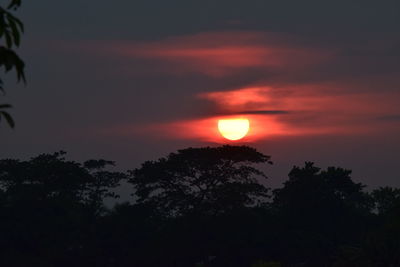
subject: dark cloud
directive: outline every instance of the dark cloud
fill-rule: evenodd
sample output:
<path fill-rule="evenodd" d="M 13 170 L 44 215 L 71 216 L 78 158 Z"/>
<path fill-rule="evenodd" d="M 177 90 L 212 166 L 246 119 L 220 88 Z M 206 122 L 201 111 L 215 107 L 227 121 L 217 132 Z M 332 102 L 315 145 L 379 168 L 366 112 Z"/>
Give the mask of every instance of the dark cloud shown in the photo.
<path fill-rule="evenodd" d="M 276 115 L 287 114 L 291 113 L 289 111 L 279 110 L 247 110 L 245 111 L 240 111 L 236 113 L 234 113 L 232 114 L 243 115 L 249 114 L 256 115 Z"/>
<path fill-rule="evenodd" d="M 378 120 L 393 122 L 400 122 L 400 114 L 391 114 L 393 115 L 388 115 L 377 117 Z"/>

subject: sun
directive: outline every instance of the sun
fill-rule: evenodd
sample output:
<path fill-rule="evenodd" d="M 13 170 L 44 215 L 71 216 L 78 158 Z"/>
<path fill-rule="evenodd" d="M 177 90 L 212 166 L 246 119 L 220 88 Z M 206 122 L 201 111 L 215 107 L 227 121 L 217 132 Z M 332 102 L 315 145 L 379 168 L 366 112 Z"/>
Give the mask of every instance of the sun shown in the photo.
<path fill-rule="evenodd" d="M 246 136 L 249 130 L 250 126 L 249 119 L 239 118 L 237 119 L 220 119 L 218 122 L 218 129 L 222 136 L 227 139 L 233 141 L 241 139 Z"/>

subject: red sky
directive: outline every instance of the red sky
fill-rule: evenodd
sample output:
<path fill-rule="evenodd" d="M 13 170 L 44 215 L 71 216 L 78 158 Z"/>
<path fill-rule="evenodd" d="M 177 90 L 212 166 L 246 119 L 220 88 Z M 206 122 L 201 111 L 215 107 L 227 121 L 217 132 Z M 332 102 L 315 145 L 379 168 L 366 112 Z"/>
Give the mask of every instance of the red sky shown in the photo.
<path fill-rule="evenodd" d="M 13 131 L 6 129 L 0 131 L 0 157 L 26 158 L 41 153 L 65 149 L 73 159 L 103 158 L 117 161 L 123 169 L 136 167 L 145 160 L 155 159 L 175 150 L 191 146 L 217 145 L 226 142 L 217 132 L 216 119 L 229 116 L 247 116 L 251 122 L 250 135 L 237 144 L 248 144 L 271 156 L 275 164 L 270 170 L 271 183 L 278 184 L 284 180 L 290 168 L 311 160 L 322 166 L 334 165 L 353 169 L 355 179 L 371 185 L 400 185 L 397 169 L 400 146 L 398 139 L 400 128 L 400 50 L 398 1 L 363 1 L 363 6 L 354 1 L 336 1 L 328 3 L 317 1 L 251 1 L 244 4 L 225 0 L 178 4 L 167 1 L 126 1 L 110 7 L 109 1 L 98 0 L 73 1 L 55 1 L 25 2 L 20 17 L 27 25 L 20 53 L 26 62 L 28 83 L 26 88 L 14 86 L 13 77 L 7 78 L 7 101 L 13 104 L 17 128 Z"/>
<path fill-rule="evenodd" d="M 231 31 L 229 32 L 208 32 L 147 42 L 87 42 L 75 44 L 79 49 L 87 49 L 94 53 L 105 54 L 109 57 L 123 56 L 131 59 L 152 62 L 151 68 L 144 64 L 133 69 L 121 69 L 128 75 L 148 75 L 157 72 L 179 78 L 193 73 L 219 79 L 228 80 L 234 76 L 246 77 L 251 70 L 259 74 L 256 79 L 248 81 L 245 86 L 224 86 L 218 90 L 205 87 L 198 93 L 189 94 L 189 101 L 195 104 L 198 114 L 194 115 L 190 112 L 186 115 L 183 107 L 181 116 L 161 121 L 156 120 L 138 124 L 117 125 L 114 132 L 107 127 L 106 131 L 111 134 L 134 135 L 144 135 L 151 138 L 200 140 L 215 143 L 225 142 L 216 131 L 216 122 L 222 117 L 243 116 L 250 119 L 251 130 L 248 136 L 241 141 L 248 143 L 263 142 L 271 137 L 282 136 L 293 137 L 307 135 L 380 135 L 382 129 L 399 132 L 398 122 L 393 122 L 400 112 L 399 102 L 400 92 L 392 89 L 398 87 L 397 73 L 374 73 L 367 76 L 358 74 L 350 75 L 344 68 L 355 68 L 374 69 L 376 64 L 394 64 L 374 57 L 374 51 L 391 46 L 382 41 L 376 41 L 375 47 L 370 43 L 357 45 L 357 51 L 370 51 L 373 56 L 360 54 L 346 55 L 353 48 L 327 44 L 315 43 L 295 35 L 259 32 Z M 371 83 L 380 84 L 382 88 L 372 88 Z M 363 66 L 359 64 L 367 64 L 373 66 Z"/>

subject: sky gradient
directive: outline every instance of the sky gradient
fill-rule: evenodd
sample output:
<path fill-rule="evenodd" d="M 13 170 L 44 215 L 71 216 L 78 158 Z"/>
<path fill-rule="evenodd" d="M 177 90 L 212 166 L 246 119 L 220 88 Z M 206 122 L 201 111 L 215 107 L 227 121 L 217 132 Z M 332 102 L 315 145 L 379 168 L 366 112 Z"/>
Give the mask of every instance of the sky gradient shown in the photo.
<path fill-rule="evenodd" d="M 103 158 L 117 161 L 121 169 L 138 167 L 143 160 L 155 159 L 181 148 L 228 143 L 218 135 L 216 123 L 219 117 L 244 116 L 250 119 L 251 129 L 249 136 L 237 143 L 250 145 L 271 156 L 275 164 L 266 171 L 270 174 L 270 185 L 279 186 L 292 166 L 311 160 L 321 167 L 334 165 L 352 169 L 354 178 L 373 187 L 386 185 L 400 186 L 398 166 L 400 123 L 400 22 L 399 1 L 336 1 L 328 3 L 320 1 L 174 1 L 135 1 L 113 4 L 108 1 L 47 1 L 25 2 L 18 14 L 27 26 L 20 53 L 26 63 L 27 87 L 15 85 L 12 74 L 6 78 L 7 100 L 15 106 L 12 112 L 17 124 L 14 130 L 7 129 L 4 124 L 0 126 L 1 158 L 10 157 L 26 158 L 40 153 L 67 150 L 71 159 Z"/>

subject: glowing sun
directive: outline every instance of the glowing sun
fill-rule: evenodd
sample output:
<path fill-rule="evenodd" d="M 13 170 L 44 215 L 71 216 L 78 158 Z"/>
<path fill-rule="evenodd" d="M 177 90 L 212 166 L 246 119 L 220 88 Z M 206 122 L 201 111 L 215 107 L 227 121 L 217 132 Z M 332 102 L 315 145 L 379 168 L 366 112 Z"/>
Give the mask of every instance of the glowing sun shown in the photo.
<path fill-rule="evenodd" d="M 242 119 L 222 119 L 218 121 L 218 129 L 222 136 L 227 139 L 230 140 L 235 141 L 233 140 L 238 140 L 246 136 L 249 130 L 249 121 L 248 119 L 244 119 L 240 118 Z"/>

